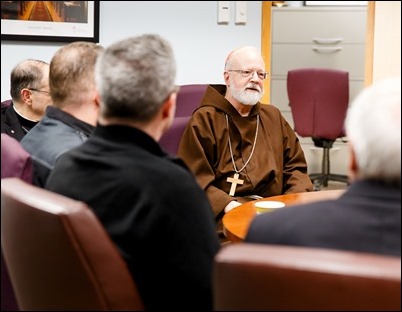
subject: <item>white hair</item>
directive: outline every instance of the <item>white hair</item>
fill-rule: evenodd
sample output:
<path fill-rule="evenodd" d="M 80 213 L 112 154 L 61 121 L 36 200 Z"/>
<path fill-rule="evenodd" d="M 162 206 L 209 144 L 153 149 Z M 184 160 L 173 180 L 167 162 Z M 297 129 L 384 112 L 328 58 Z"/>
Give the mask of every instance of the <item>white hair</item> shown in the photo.
<path fill-rule="evenodd" d="M 352 103 L 347 114 L 345 126 L 348 138 L 354 150 L 358 167 L 357 177 L 365 179 L 374 179 L 388 181 L 401 181 L 401 77 L 396 78 L 390 78 L 382 80 L 363 90 L 355 99 Z"/>

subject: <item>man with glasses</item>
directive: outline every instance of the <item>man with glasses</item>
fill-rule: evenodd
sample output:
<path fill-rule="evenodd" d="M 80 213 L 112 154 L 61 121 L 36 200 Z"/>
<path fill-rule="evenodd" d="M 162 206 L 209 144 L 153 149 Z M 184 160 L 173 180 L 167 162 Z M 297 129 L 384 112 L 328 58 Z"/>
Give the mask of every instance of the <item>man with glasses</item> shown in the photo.
<path fill-rule="evenodd" d="M 49 91 L 49 64 L 40 60 L 30 59 L 22 61 L 15 66 L 11 72 L 10 81 L 11 86 L 10 91 L 12 102 L 8 105 L 2 105 L 1 110 L 1 133 L 5 133 L 19 141 L 20 141 L 31 128 L 36 125 L 45 114 L 45 110 L 52 102 Z"/>
<path fill-rule="evenodd" d="M 265 64 L 258 49 L 249 45 L 230 52 L 226 60 L 223 76 L 226 85 L 209 85 L 199 107 L 194 113 L 181 139 L 178 153 L 195 174 L 199 183 L 206 193 L 213 208 L 219 231 L 222 215 L 248 200 L 281 194 L 312 191 L 313 186 L 307 174 L 307 167 L 303 151 L 297 137 L 278 109 L 272 105 L 264 105 L 259 102 L 262 97 L 264 89 L 263 82 L 268 74 L 265 70 Z"/>
<path fill-rule="evenodd" d="M 83 143 L 88 138 L 97 122 L 99 108 L 94 77 L 95 63 L 98 55 L 103 48 L 95 43 L 76 41 L 61 47 L 52 58 L 49 71 L 49 84 L 53 105 L 47 107 L 45 116 L 41 120 L 21 141 L 21 145 L 30 153 L 33 161 L 34 168 L 33 183 L 43 188 L 47 178 L 59 157 L 67 151 Z M 33 93 L 41 94 L 48 90 L 30 87 Z"/>

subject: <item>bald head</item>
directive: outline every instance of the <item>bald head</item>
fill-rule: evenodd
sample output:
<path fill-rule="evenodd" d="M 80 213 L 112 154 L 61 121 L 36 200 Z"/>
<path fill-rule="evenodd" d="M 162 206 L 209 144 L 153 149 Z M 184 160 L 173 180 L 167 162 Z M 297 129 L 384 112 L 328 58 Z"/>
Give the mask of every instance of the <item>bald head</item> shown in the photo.
<path fill-rule="evenodd" d="M 21 103 L 23 99 L 22 98 L 21 92 L 24 88 L 28 89 L 49 90 L 49 64 L 43 61 L 34 59 L 28 59 L 22 61 L 15 66 L 11 72 L 10 81 L 11 86 L 10 91 L 11 96 L 14 102 Z"/>
<path fill-rule="evenodd" d="M 267 75 L 265 68 L 265 64 L 260 52 L 256 47 L 250 46 L 244 46 L 231 51 L 227 57 L 223 74 L 226 86 L 225 98 L 235 107 L 242 116 L 248 116 L 252 106 L 258 103 L 264 92 L 263 82 Z"/>
<path fill-rule="evenodd" d="M 249 67 L 257 67 L 265 68 L 265 64 L 260 52 L 260 50 L 253 46 L 244 46 L 234 50 L 230 52 L 226 59 L 225 66 L 225 71 L 229 69 L 234 69 L 235 67 L 240 69 L 244 67 L 244 66 Z"/>

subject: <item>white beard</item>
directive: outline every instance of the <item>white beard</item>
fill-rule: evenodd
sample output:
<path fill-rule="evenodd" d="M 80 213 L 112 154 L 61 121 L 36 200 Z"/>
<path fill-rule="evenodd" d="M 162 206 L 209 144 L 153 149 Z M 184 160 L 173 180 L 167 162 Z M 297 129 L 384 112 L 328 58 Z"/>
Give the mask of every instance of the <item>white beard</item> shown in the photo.
<path fill-rule="evenodd" d="M 233 98 L 234 98 L 241 103 L 245 105 L 250 105 L 252 106 L 258 103 L 258 101 L 262 98 L 263 94 L 260 89 L 258 93 L 254 91 L 247 90 L 243 90 L 231 89 L 231 91 Z M 256 87 L 259 89 L 261 88 Z"/>

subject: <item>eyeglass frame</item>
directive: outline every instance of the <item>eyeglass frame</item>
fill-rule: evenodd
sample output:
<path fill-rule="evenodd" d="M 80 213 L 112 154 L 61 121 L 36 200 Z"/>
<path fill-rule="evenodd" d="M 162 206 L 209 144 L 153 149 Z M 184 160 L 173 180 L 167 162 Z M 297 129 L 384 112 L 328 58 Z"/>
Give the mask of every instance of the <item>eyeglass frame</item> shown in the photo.
<path fill-rule="evenodd" d="M 231 70 L 227 70 L 227 72 L 233 72 L 240 73 L 241 76 L 245 78 L 253 77 L 254 73 L 257 73 L 257 77 L 261 80 L 265 80 L 267 77 L 269 73 L 265 71 L 250 70 L 232 69 Z M 262 78 L 260 75 L 261 73 L 263 76 Z"/>
<path fill-rule="evenodd" d="M 50 91 L 46 91 L 33 88 L 28 88 L 28 90 L 33 91 L 44 93 L 49 94 L 50 96 Z"/>

